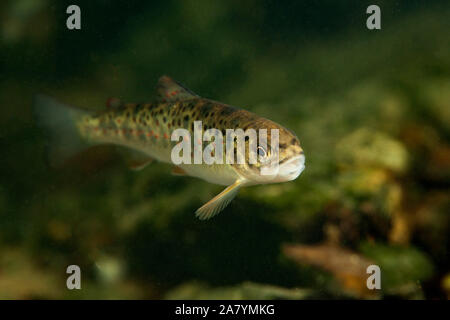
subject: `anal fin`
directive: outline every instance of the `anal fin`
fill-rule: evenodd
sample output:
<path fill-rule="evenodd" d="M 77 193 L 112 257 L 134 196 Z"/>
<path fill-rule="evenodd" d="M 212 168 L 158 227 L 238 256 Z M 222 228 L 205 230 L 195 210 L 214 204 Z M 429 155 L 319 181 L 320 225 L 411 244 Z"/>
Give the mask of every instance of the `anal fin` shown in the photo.
<path fill-rule="evenodd" d="M 154 160 L 152 157 L 147 154 L 140 151 L 119 146 L 116 147 L 117 152 L 121 155 L 124 160 L 126 166 L 130 169 L 135 171 L 139 171 L 143 169 L 153 162 Z"/>
<path fill-rule="evenodd" d="M 172 169 L 172 175 L 181 176 L 186 176 L 187 174 L 183 169 L 177 166 L 174 166 Z"/>
<path fill-rule="evenodd" d="M 143 169 L 148 165 L 153 162 L 153 160 L 152 158 L 148 158 L 148 159 L 141 161 L 130 161 L 128 164 L 128 165 L 130 169 L 135 171 L 139 171 Z"/>
<path fill-rule="evenodd" d="M 229 186 L 201 207 L 196 211 L 196 216 L 201 220 L 205 220 L 209 219 L 222 211 L 234 198 L 237 194 L 240 188 L 243 184 L 243 181 L 237 180 L 236 182 Z"/>

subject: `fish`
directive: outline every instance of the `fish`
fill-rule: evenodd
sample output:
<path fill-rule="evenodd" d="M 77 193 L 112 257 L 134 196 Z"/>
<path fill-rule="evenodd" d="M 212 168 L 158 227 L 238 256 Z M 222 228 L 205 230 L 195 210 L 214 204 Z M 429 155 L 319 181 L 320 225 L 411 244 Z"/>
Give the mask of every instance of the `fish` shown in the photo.
<path fill-rule="evenodd" d="M 210 183 L 227 186 L 224 190 L 194 212 L 200 220 L 207 220 L 221 212 L 235 197 L 242 187 L 263 184 L 285 182 L 295 180 L 305 168 L 305 156 L 299 140 L 293 132 L 278 124 L 244 109 L 201 97 L 168 76 L 162 76 L 158 81 L 156 87 L 156 98 L 147 103 L 125 103 L 116 98 L 107 100 L 106 108 L 101 111 L 93 111 L 66 105 L 46 96 L 38 95 L 34 102 L 34 111 L 38 124 L 49 132 L 50 143 L 48 153 L 55 163 L 60 162 L 83 149 L 89 146 L 106 144 L 126 147 L 131 152 L 139 155 L 130 167 L 135 170 L 142 170 L 154 160 L 172 164 L 172 151 L 179 141 L 173 141 L 172 134 L 175 129 L 183 129 L 190 134 L 187 138 L 191 144 L 197 122 L 202 124 L 201 130 L 217 129 L 228 139 L 227 129 L 257 130 L 266 129 L 269 144 L 257 146 L 258 161 L 251 163 L 249 141 L 245 140 L 245 155 L 237 148 L 233 155 L 237 157 L 238 153 L 243 156 L 244 162 L 202 163 L 182 163 L 174 166 L 172 173 L 200 178 Z M 274 161 L 275 154 L 272 147 L 272 133 L 274 129 L 278 131 L 278 138 L 276 151 L 277 171 L 271 175 L 261 175 L 261 166 Z M 237 142 L 233 141 L 235 147 Z"/>

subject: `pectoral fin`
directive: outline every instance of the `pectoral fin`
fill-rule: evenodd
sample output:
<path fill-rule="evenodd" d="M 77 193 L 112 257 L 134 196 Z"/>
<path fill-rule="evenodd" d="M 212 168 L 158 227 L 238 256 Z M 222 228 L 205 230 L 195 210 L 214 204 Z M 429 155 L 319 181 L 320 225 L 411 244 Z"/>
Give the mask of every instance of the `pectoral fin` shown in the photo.
<path fill-rule="evenodd" d="M 229 186 L 216 196 L 197 210 L 195 215 L 201 220 L 205 220 L 209 219 L 222 211 L 234 198 L 243 184 L 243 181 L 239 180 Z"/>

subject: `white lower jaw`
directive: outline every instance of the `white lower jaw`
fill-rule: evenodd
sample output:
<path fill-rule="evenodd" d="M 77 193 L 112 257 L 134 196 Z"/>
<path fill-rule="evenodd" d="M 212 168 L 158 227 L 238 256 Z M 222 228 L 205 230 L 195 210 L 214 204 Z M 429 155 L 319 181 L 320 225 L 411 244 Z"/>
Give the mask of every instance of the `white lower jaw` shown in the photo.
<path fill-rule="evenodd" d="M 289 160 L 288 162 L 284 163 L 280 166 L 272 166 L 261 168 L 259 178 L 259 183 L 274 183 L 291 181 L 296 179 L 302 172 L 305 168 L 305 159 L 304 154 L 296 157 Z"/>
<path fill-rule="evenodd" d="M 276 180 L 285 181 L 291 181 L 296 179 L 302 173 L 305 168 L 305 157 L 304 155 L 300 155 L 299 157 L 292 160 L 280 167 L 280 172 Z"/>

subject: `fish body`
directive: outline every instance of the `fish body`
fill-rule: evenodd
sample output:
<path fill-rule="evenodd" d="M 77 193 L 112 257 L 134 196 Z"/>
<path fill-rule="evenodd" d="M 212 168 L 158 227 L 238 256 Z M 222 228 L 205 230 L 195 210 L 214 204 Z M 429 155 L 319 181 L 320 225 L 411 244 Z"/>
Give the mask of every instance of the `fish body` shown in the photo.
<path fill-rule="evenodd" d="M 190 132 L 190 137 L 194 137 L 194 121 L 202 121 L 204 130 L 211 128 L 220 128 L 220 123 L 225 130 L 226 124 L 225 120 L 216 121 L 215 113 L 227 112 L 231 113 L 232 107 L 198 97 L 182 101 L 159 102 L 140 104 L 125 104 L 113 109 L 108 110 L 92 115 L 87 114 L 76 120 L 81 136 L 93 144 L 111 144 L 120 145 L 140 151 L 149 157 L 162 162 L 171 163 L 171 150 L 179 142 L 171 140 L 172 129 L 183 128 Z M 202 164 L 196 165 L 182 164 L 178 166 L 189 175 L 199 177 L 214 184 L 228 185 L 238 178 L 236 171 L 229 165 L 210 165 Z"/>
<path fill-rule="evenodd" d="M 290 131 L 270 120 L 261 117 L 246 110 L 200 97 L 166 76 L 162 76 L 158 82 L 157 89 L 158 96 L 155 101 L 148 103 L 123 103 L 118 100 L 111 100 L 105 111 L 93 112 L 55 105 L 59 104 L 46 99 L 37 102 L 36 108 L 44 124 L 58 134 L 64 129 L 72 134 L 72 140 L 77 141 L 74 145 L 91 144 L 110 144 L 123 146 L 140 152 L 148 158 L 172 164 L 172 150 L 180 142 L 171 140 L 174 129 L 184 129 L 188 134 L 182 138 L 193 144 L 195 138 L 199 144 L 204 144 L 202 135 L 196 137 L 195 124 L 201 121 L 201 130 L 218 129 L 225 138 L 228 129 L 266 129 L 270 140 L 270 129 L 279 130 L 279 152 L 278 157 L 280 169 L 287 168 L 278 175 L 269 179 L 260 175 L 260 163 L 249 164 L 249 152 L 244 155 L 245 163 L 226 163 L 225 154 L 223 163 L 177 164 L 176 173 L 200 178 L 214 184 L 226 185 L 229 187 L 197 211 L 197 215 L 203 219 L 207 219 L 221 211 L 233 198 L 241 186 L 288 181 L 297 178 L 304 168 L 304 154 L 297 137 Z M 58 112 L 66 122 L 58 121 Z M 268 146 L 263 153 L 270 153 Z M 59 140 L 65 137 L 60 135 Z"/>

